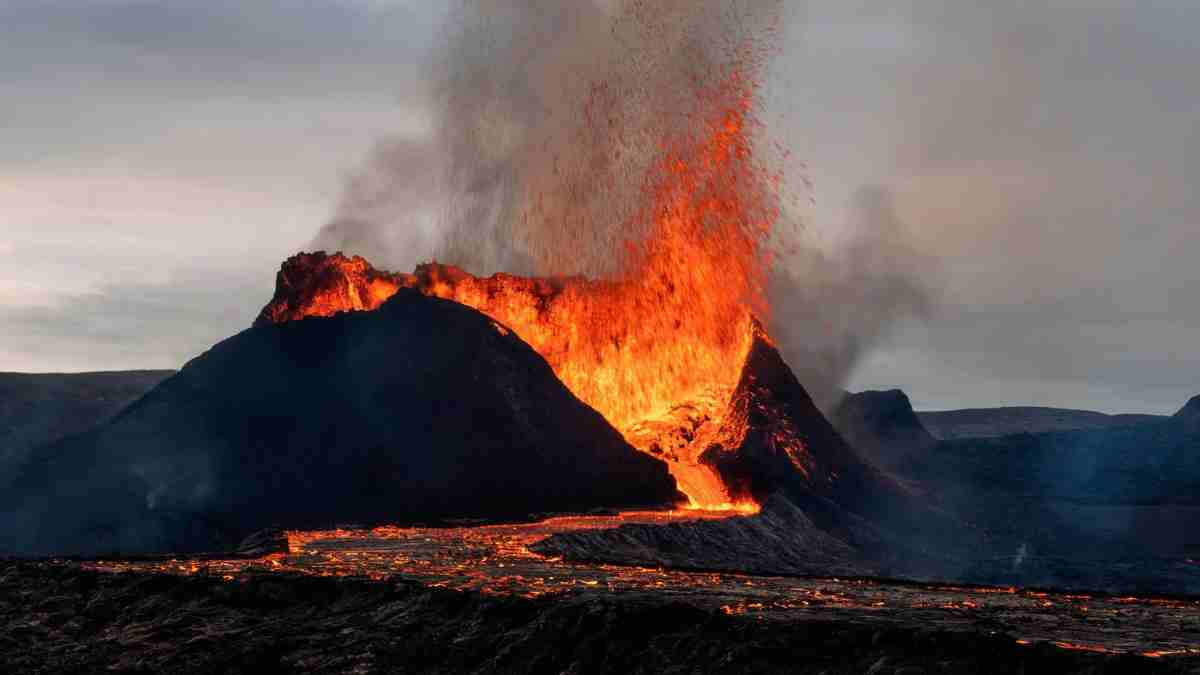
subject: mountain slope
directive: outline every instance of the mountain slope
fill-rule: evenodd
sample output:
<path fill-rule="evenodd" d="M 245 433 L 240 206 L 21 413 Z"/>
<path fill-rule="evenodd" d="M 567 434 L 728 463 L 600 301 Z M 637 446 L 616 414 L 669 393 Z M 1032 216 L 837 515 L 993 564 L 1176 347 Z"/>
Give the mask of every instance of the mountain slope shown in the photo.
<path fill-rule="evenodd" d="M 377 311 L 255 327 L 215 346 L 101 429 L 45 448 L 22 472 L 8 495 L 0 549 L 20 553 L 187 550 L 226 547 L 251 531 L 269 525 L 300 527 L 458 515 L 510 516 L 539 511 L 671 502 L 679 498 L 664 464 L 631 448 L 601 416 L 567 392 L 542 358 L 505 328 L 468 307 L 403 290 Z"/>

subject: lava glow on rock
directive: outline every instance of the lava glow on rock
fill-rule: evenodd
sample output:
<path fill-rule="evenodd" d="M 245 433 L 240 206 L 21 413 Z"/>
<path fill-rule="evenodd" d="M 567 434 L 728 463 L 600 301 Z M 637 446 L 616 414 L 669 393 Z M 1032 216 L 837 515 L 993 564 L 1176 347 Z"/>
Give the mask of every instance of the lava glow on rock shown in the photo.
<path fill-rule="evenodd" d="M 715 442 L 734 448 L 743 429 L 728 406 L 760 319 L 769 312 L 763 287 L 772 262 L 768 243 L 778 215 L 777 180 L 755 157 L 754 79 L 740 70 L 705 92 L 707 115 L 664 145 L 644 181 L 642 202 L 622 231 L 631 233 L 615 252 L 621 273 L 602 281 L 578 277 L 526 278 L 502 274 L 480 279 L 456 267 L 434 263 L 419 266 L 414 274 L 381 272 L 361 258 L 319 253 L 298 255 L 285 263 L 278 276 L 276 294 L 260 315 L 259 323 L 277 323 L 344 312 L 373 310 L 404 287 L 471 306 L 509 328 L 541 354 L 572 393 L 606 417 L 635 447 L 664 459 L 693 507 L 754 512 L 758 506 L 730 493 L 712 469 L 699 461 L 700 454 Z"/>

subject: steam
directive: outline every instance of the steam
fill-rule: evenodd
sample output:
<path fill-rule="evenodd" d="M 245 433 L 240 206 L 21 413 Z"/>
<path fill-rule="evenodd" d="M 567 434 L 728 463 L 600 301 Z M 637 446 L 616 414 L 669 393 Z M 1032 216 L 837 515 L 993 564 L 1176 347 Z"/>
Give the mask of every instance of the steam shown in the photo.
<path fill-rule="evenodd" d="M 645 175 L 668 137 L 685 132 L 705 103 L 702 92 L 733 65 L 764 61 L 771 55 L 782 8 L 778 1 L 746 0 L 579 1 L 527 0 L 500 3 L 480 1 L 459 3 L 450 13 L 442 43 L 429 68 L 433 129 L 428 139 L 388 139 L 377 146 L 362 169 L 349 182 L 332 220 L 317 236 L 313 248 L 359 254 L 388 269 L 409 270 L 421 261 L 436 259 L 484 275 L 500 271 L 524 275 L 581 275 L 604 278 L 619 273 L 623 243 L 638 238 L 636 210 Z M 870 188 L 858 195 L 856 237 L 838 251 L 824 251 L 801 241 L 801 228 L 777 228 L 775 245 L 789 254 L 777 257 L 769 291 L 773 314 L 770 327 L 787 359 L 822 408 L 829 410 L 854 367 L 901 317 L 924 315 L 930 308 L 930 284 L 924 281 L 928 261 L 909 246 L 885 191 Z"/>

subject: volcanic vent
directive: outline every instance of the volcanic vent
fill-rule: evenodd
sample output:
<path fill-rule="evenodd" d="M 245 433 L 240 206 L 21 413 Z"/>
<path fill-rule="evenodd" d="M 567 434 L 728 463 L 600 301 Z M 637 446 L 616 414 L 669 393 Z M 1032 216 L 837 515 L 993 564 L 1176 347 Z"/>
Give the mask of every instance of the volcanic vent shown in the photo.
<path fill-rule="evenodd" d="M 829 494 L 835 477 L 846 472 L 847 461 L 860 465 L 812 405 L 759 324 L 747 311 L 722 330 L 688 332 L 686 319 L 663 323 L 663 335 L 641 333 L 635 321 L 621 319 L 626 284 L 573 278 L 539 279 L 500 274 L 481 279 L 452 266 L 433 263 L 419 266 L 413 274 L 380 272 L 362 258 L 311 252 L 294 256 L 279 271 L 275 296 L 258 317 L 260 326 L 349 311 L 370 311 L 404 288 L 472 306 L 509 328 L 541 354 L 573 393 L 604 415 L 636 448 L 665 461 L 694 508 L 753 510 L 774 489 L 801 483 L 817 494 Z M 821 445 L 821 453 L 809 452 L 812 443 Z M 647 309 L 652 323 L 663 318 Z"/>
<path fill-rule="evenodd" d="M 260 323 L 278 323 L 348 311 L 371 311 L 400 289 L 409 288 L 476 308 L 513 332 L 538 352 L 572 393 L 601 414 L 635 447 L 664 460 L 694 507 L 756 511 L 761 489 L 728 477 L 728 452 L 741 447 L 756 407 L 734 397 L 755 344 L 770 343 L 761 327 L 770 317 L 765 287 L 781 243 L 775 233 L 781 215 L 780 174 L 764 159 L 757 93 L 774 36 L 774 3 L 632 3 L 620 3 L 610 34 L 594 43 L 603 66 L 582 65 L 570 79 L 528 64 L 554 86 L 525 71 L 521 74 L 553 120 L 513 120 L 520 138 L 504 137 L 508 160 L 494 165 L 496 130 L 484 121 L 460 128 L 453 123 L 488 111 L 526 109 L 502 92 L 447 101 L 445 136 L 483 135 L 476 153 L 448 144 L 451 169 L 463 162 L 472 188 L 450 194 L 451 201 L 472 204 L 497 190 L 512 207 L 471 209 L 469 219 L 448 224 L 446 255 L 463 267 L 428 262 L 409 274 L 378 271 L 362 258 L 320 253 L 298 255 L 283 265 L 274 298 L 261 314 Z M 793 429 L 778 450 L 798 474 L 814 474 L 802 433 Z M 521 251 L 530 264 L 476 257 L 462 250 L 464 241 L 481 248 L 496 238 Z M 489 57 L 447 85 L 487 82 Z M 530 275 L 474 276 L 480 269 L 530 269 Z"/>
<path fill-rule="evenodd" d="M 346 311 L 374 309 L 402 287 L 474 307 L 508 327 L 543 356 L 570 391 L 598 411 L 636 447 L 667 459 L 680 486 L 697 507 L 735 508 L 737 499 L 698 456 L 727 426 L 720 422 L 755 334 L 753 317 L 767 314 L 764 283 L 770 267 L 769 236 L 778 214 L 774 177 L 755 156 L 754 63 L 743 59 L 713 85 L 698 90 L 694 120 L 676 133 L 664 134 L 626 221 L 617 229 L 623 240 L 613 242 L 618 271 L 599 281 L 580 277 L 524 278 L 503 274 L 480 279 L 454 267 L 434 264 L 420 266 L 413 275 L 378 272 L 363 259 L 317 254 L 295 256 L 280 270 L 276 295 L 258 321 L 277 323 Z"/>

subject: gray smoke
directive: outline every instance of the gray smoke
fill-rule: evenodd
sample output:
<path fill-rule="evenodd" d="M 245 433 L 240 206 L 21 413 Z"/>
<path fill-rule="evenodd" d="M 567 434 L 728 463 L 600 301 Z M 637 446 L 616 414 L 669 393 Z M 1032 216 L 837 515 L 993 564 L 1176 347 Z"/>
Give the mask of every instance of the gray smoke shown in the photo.
<path fill-rule="evenodd" d="M 622 243 L 638 236 L 633 212 L 648 169 L 668 138 L 688 131 L 705 102 L 700 95 L 734 64 L 758 58 L 770 47 L 778 0 L 672 0 L 650 3 L 631 0 L 480 2 L 461 2 L 451 11 L 441 45 L 428 67 L 435 131 L 425 142 L 389 141 L 381 144 L 349 184 L 332 220 L 317 236 L 313 247 L 361 253 L 381 265 L 401 270 L 430 257 L 479 273 L 613 275 Z"/>
<path fill-rule="evenodd" d="M 431 257 L 483 275 L 500 271 L 528 275 L 573 274 L 601 277 L 617 273 L 622 243 L 638 236 L 633 216 L 648 168 L 672 133 L 686 133 L 692 118 L 706 103 L 702 92 L 732 64 L 769 57 L 782 9 L 779 2 L 756 0 L 669 0 L 651 3 L 624 0 L 484 2 L 462 2 L 453 9 L 439 48 L 428 66 L 434 131 L 429 139 L 382 141 L 349 184 L 332 220 L 317 236 L 313 248 L 360 253 L 382 267 L 404 271 Z M 779 228 L 774 244 L 790 253 L 781 257 L 771 280 L 772 330 L 786 357 L 823 409 L 835 402 L 854 365 L 902 317 L 923 315 L 930 308 L 927 260 L 909 246 L 885 191 L 864 189 L 858 200 L 857 238 L 832 253 L 804 244 L 801 227 Z"/>
<path fill-rule="evenodd" d="M 408 271 L 431 254 L 430 223 L 441 202 L 439 196 L 441 187 L 436 172 L 437 152 L 427 141 L 395 138 L 378 142 L 364 165 L 348 180 L 334 217 L 318 234 L 313 244 L 315 250 L 340 251 L 362 255 L 378 265 L 395 270 Z"/>
<path fill-rule="evenodd" d="M 908 317 L 924 318 L 933 309 L 937 287 L 937 262 L 911 245 L 905 225 L 895 213 L 889 192 L 881 187 L 862 188 L 855 197 L 854 222 L 846 224 L 854 233 L 848 242 L 828 252 L 814 246 L 798 246 L 775 268 L 770 288 L 772 307 L 771 332 L 787 361 L 822 410 L 829 412 L 843 395 L 843 385 L 864 356 L 887 335 L 896 323 Z"/>

